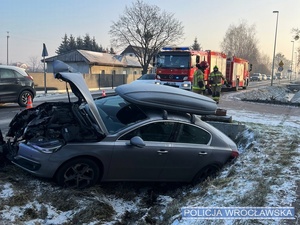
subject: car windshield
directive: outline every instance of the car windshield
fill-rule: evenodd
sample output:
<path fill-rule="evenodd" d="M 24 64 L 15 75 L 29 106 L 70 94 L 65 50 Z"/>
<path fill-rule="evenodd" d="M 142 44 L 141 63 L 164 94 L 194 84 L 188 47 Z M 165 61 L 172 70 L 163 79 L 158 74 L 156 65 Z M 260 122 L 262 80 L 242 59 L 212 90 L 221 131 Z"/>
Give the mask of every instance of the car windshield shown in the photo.
<path fill-rule="evenodd" d="M 158 60 L 157 65 L 158 67 L 173 68 L 189 68 L 189 55 L 168 54 L 167 54 L 160 54 L 162 55 L 158 55 L 157 60 Z"/>
<path fill-rule="evenodd" d="M 114 96 L 109 96 L 104 98 L 96 99 L 95 102 L 100 115 L 109 133 L 115 133 L 121 129 L 122 129 L 133 123 L 146 119 L 147 117 L 143 112 L 143 111 L 136 106 L 128 102 L 124 99 L 118 95 Z"/>

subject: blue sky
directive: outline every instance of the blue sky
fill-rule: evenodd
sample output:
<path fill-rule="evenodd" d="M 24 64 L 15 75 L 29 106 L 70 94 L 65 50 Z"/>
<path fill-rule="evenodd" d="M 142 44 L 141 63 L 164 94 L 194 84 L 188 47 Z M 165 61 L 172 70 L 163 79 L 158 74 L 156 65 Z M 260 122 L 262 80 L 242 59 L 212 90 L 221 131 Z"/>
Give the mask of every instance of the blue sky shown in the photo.
<path fill-rule="evenodd" d="M 27 0 L 1 0 L 0 5 L 0 63 L 6 64 L 7 58 L 7 31 L 9 31 L 8 47 L 9 51 L 9 63 L 18 62 L 29 62 L 31 57 L 41 58 L 43 42 L 46 44 L 49 56 L 54 56 L 56 50 L 61 42 L 64 35 L 83 36 L 88 33 L 91 37 L 95 37 L 96 41 L 104 47 L 110 47 L 110 37 L 108 33 L 113 20 L 117 21 L 124 11 L 126 6 L 132 6 L 132 0 Z M 290 59 L 292 55 L 291 28 L 300 28 L 300 0 L 216 0 L 212 1 L 206 0 L 147 0 L 147 4 L 156 5 L 163 10 L 174 14 L 175 18 L 182 22 L 184 28 L 184 39 L 181 46 L 192 46 L 195 36 L 204 49 L 219 51 L 221 43 L 226 32 L 230 25 L 238 25 L 243 20 L 252 25 L 256 25 L 256 37 L 259 41 L 258 45 L 263 53 L 272 58 L 274 45 L 276 20 L 276 15 L 272 12 L 278 9 L 279 15 L 276 53 L 280 52 Z M 300 40 L 294 45 L 294 50 L 300 46 Z"/>

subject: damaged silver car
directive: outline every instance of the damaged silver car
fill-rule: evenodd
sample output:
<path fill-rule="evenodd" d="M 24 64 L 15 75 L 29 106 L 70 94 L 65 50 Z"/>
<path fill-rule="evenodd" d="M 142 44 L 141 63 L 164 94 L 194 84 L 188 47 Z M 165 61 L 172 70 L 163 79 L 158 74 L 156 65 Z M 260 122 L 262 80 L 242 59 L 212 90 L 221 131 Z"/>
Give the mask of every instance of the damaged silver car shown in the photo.
<path fill-rule="evenodd" d="M 16 115 L 11 122 L 7 136 L 9 140 L 3 144 L 7 156 L 12 163 L 33 174 L 41 177 L 52 178 L 61 186 L 82 188 L 94 185 L 100 181 L 143 181 L 188 182 L 200 180 L 215 173 L 225 164 L 238 156 L 237 146 L 231 139 L 217 129 L 202 120 L 198 115 L 209 115 L 215 113 L 217 106 L 213 100 L 207 97 L 176 88 L 152 84 L 128 84 L 117 87 L 113 95 L 94 99 L 88 89 L 83 78 L 82 74 L 74 72 L 72 68 L 60 61 L 54 61 L 54 77 L 68 83 L 77 99 L 74 103 L 70 99 L 65 102 L 45 102 L 33 108 L 24 110 Z"/>

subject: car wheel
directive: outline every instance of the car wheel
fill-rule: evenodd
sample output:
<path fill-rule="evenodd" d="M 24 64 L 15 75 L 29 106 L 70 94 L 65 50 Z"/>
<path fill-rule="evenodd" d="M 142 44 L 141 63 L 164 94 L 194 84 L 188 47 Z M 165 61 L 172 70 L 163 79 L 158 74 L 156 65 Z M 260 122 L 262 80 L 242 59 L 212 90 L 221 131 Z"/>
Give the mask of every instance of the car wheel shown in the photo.
<path fill-rule="evenodd" d="M 248 85 L 248 80 L 246 80 L 244 84 L 243 89 L 247 89 Z"/>
<path fill-rule="evenodd" d="M 95 185 L 98 180 L 100 175 L 100 171 L 98 166 L 94 160 L 86 158 L 77 158 L 79 159 L 74 159 L 66 163 L 60 168 L 59 169 L 56 174 L 56 180 L 59 185 L 64 187 L 75 188 L 84 188 L 89 187 Z"/>
<path fill-rule="evenodd" d="M 239 80 L 237 80 L 236 87 L 235 86 L 235 91 L 239 91 Z"/>
<path fill-rule="evenodd" d="M 27 106 L 27 102 L 28 96 L 32 96 L 31 97 L 33 100 L 33 96 L 31 92 L 29 91 L 22 91 L 20 95 L 19 94 L 18 103 L 21 107 L 25 107 Z"/>
<path fill-rule="evenodd" d="M 196 184 L 204 181 L 208 179 L 208 178 L 212 178 L 212 179 L 216 177 L 220 170 L 220 167 L 217 165 L 209 165 L 200 170 L 196 175 L 193 180 L 193 183 Z"/>

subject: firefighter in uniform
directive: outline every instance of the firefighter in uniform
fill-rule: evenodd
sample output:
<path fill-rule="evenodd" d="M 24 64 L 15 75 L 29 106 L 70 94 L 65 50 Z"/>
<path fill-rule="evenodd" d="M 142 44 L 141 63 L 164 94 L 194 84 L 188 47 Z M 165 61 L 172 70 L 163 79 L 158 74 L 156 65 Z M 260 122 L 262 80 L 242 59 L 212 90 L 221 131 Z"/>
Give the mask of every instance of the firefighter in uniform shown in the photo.
<path fill-rule="evenodd" d="M 221 93 L 222 83 L 221 81 L 224 80 L 224 83 L 227 84 L 226 78 L 223 75 L 220 71 L 219 71 L 217 66 L 216 65 L 213 69 L 213 70 L 209 75 L 209 82 L 211 89 L 212 93 L 212 97 L 214 101 L 216 101 L 217 105 L 219 102 Z"/>
<path fill-rule="evenodd" d="M 204 72 L 207 67 L 208 67 L 208 63 L 206 61 L 202 61 L 200 64 L 196 64 L 197 69 L 194 73 L 193 77 L 193 81 L 192 88 L 193 92 L 200 94 L 205 94 L 205 89 L 204 76 Z"/>

